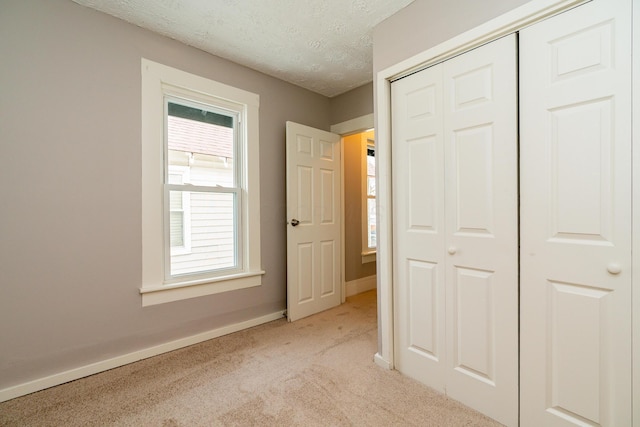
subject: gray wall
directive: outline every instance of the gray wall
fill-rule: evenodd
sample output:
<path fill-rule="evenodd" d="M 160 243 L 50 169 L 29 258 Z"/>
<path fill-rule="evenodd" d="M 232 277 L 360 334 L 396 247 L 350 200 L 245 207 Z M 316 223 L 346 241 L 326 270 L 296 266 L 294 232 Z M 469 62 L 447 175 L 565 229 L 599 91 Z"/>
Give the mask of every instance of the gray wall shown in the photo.
<path fill-rule="evenodd" d="M 373 99 L 373 83 L 369 83 L 359 87 L 338 96 L 331 98 L 330 103 L 331 114 L 330 114 L 331 124 L 336 124 L 373 113 L 374 106 Z"/>
<path fill-rule="evenodd" d="M 374 81 L 377 72 L 430 48 L 528 2 L 528 0 L 423 0 L 417 0 L 376 26 L 373 33 L 373 43 Z"/>
<path fill-rule="evenodd" d="M 290 120 L 328 130 L 331 123 L 329 99 L 213 56 L 66 0 L 0 0 L 0 209 L 0 389 L 87 364 L 284 309 L 286 288 L 285 168 L 285 121 Z M 141 140 L 140 61 L 142 57 L 260 94 L 260 131 L 262 262 L 266 274 L 261 287 L 142 308 L 138 290 L 141 284 Z"/>

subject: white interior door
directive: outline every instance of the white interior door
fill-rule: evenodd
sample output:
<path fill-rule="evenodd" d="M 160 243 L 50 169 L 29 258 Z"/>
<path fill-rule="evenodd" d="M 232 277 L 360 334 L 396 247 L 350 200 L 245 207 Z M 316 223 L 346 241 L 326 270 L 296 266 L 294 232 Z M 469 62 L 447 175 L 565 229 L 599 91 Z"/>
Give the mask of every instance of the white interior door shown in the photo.
<path fill-rule="evenodd" d="M 446 290 L 447 394 L 506 425 L 515 426 L 518 422 L 518 179 L 517 77 L 516 37 L 511 35 L 443 63 L 444 72 L 446 228 Z"/>
<path fill-rule="evenodd" d="M 446 391 L 445 296 L 445 244 L 444 173 L 442 91 L 442 65 L 436 65 L 392 84 L 392 192 L 394 212 L 393 219 L 394 310 L 395 364 L 398 370 L 442 392 Z"/>
<path fill-rule="evenodd" d="M 631 426 L 631 151 L 631 1 L 608 0 L 592 2 L 522 30 L 520 38 L 521 130 L 521 417 L 523 426 L 571 426 L 576 425 Z"/>
<path fill-rule="evenodd" d="M 290 322 L 338 305 L 341 301 L 341 178 L 340 139 L 338 135 L 288 121 L 286 127 L 287 222 L 287 314 Z"/>
<path fill-rule="evenodd" d="M 516 43 L 515 36 L 509 36 L 393 83 L 392 88 L 392 168 L 394 219 L 394 295 L 396 366 L 399 370 L 508 425 L 516 425 L 518 417 L 518 263 Z"/>

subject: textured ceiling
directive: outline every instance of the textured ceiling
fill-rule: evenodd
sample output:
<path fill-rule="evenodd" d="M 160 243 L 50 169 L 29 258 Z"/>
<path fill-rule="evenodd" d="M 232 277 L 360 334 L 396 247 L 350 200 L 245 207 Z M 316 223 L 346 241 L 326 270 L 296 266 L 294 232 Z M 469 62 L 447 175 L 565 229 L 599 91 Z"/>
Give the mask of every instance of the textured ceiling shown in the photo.
<path fill-rule="evenodd" d="M 98 10 L 211 53 L 329 97 L 335 96 L 372 81 L 372 30 L 375 25 L 409 4 L 414 0 L 72 0 L 77 3 Z"/>

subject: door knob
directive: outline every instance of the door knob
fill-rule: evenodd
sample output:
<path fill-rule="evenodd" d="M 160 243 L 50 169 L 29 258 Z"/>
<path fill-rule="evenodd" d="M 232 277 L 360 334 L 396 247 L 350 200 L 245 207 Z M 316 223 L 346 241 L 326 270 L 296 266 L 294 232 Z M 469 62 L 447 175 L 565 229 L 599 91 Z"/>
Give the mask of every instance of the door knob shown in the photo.
<path fill-rule="evenodd" d="M 294 227 L 298 225 L 299 225 L 299 220 L 296 219 L 292 219 L 291 221 L 291 225 Z"/>
<path fill-rule="evenodd" d="M 457 248 L 453 246 L 452 246 L 448 248 L 448 253 L 452 255 L 453 255 L 457 252 Z"/>
<path fill-rule="evenodd" d="M 616 275 L 620 273 L 621 271 L 621 267 L 618 263 L 612 262 L 607 265 L 607 271 L 611 274 Z"/>

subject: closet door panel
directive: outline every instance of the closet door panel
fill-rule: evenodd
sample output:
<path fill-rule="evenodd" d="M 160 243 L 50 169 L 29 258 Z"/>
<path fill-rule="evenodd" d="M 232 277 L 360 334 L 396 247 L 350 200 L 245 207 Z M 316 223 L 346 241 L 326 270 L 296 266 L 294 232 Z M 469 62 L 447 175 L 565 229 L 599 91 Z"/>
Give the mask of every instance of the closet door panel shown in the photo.
<path fill-rule="evenodd" d="M 451 177 L 456 186 L 449 191 L 455 192 L 455 205 L 451 207 L 454 214 L 450 219 L 454 222 L 451 232 L 460 236 L 477 236 L 494 237 L 493 186 L 493 178 L 492 161 L 494 145 L 493 124 L 482 124 L 477 126 L 456 130 L 451 133 L 448 148 L 451 153 L 455 176 Z M 512 143 L 516 143 L 512 138 Z"/>
<path fill-rule="evenodd" d="M 631 425 L 631 80 L 631 1 L 595 1 L 527 28 L 520 35 L 521 155 L 521 417 L 522 426 Z"/>
<path fill-rule="evenodd" d="M 392 96 L 393 143 L 392 148 L 394 225 L 394 258 L 395 363 L 398 370 L 440 391 L 445 392 L 445 326 L 444 207 L 444 191 L 442 133 L 442 83 L 441 66 L 436 66 L 393 83 Z"/>
<path fill-rule="evenodd" d="M 493 297 L 495 290 L 493 272 L 459 267 L 454 267 L 454 277 L 450 294 L 454 298 L 453 305 L 455 310 L 452 314 L 452 329 L 456 331 L 452 344 L 453 348 L 451 356 L 452 365 L 456 371 L 474 379 L 495 387 L 495 340 L 493 336 L 496 325 L 493 310 Z"/>
<path fill-rule="evenodd" d="M 517 148 L 516 51 L 515 36 L 510 36 L 392 83 L 392 149 L 394 225 L 394 263 L 395 359 L 398 370 L 508 425 L 516 425 L 518 416 L 517 387 L 518 376 L 517 189 Z"/>
<path fill-rule="evenodd" d="M 444 62 L 444 152 L 446 197 L 447 293 L 447 394 L 507 425 L 517 425 L 518 413 L 518 193 L 517 75 L 516 37 L 511 35 Z"/>

